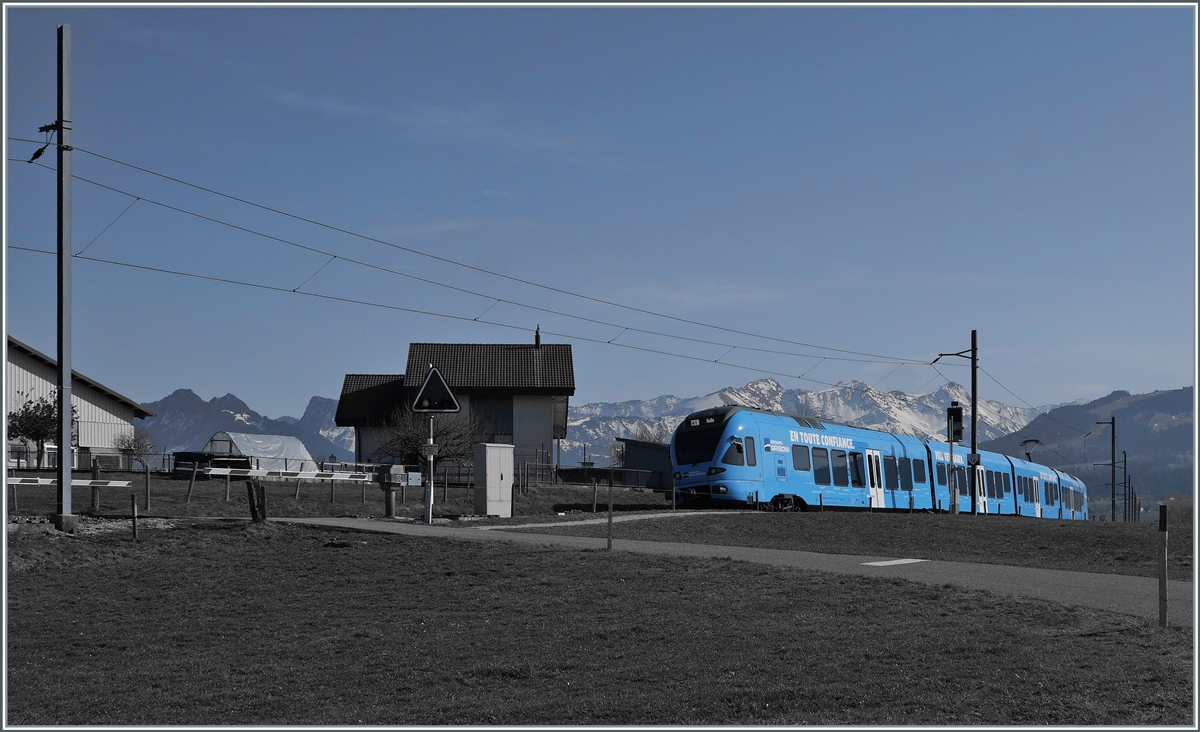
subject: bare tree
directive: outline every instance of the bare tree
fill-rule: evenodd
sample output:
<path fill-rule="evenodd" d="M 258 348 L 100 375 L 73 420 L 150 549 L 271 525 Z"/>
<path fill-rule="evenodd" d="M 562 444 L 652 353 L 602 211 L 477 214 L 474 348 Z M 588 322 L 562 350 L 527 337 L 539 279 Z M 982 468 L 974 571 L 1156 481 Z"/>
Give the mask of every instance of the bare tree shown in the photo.
<path fill-rule="evenodd" d="M 482 441 L 482 427 L 476 418 L 468 414 L 443 414 L 431 415 L 415 413 L 405 405 L 399 405 L 380 427 L 381 445 L 370 454 L 369 460 L 389 459 L 412 465 L 424 464 L 427 460 L 424 451 L 430 432 L 429 419 L 433 418 L 433 434 L 438 453 L 435 457 L 435 463 L 448 462 L 463 464 L 473 461 L 473 445 Z"/>
<path fill-rule="evenodd" d="M 155 446 L 152 437 L 141 429 L 135 428 L 133 432 L 118 435 L 113 443 L 114 447 L 129 459 L 129 466 L 131 471 L 135 460 L 148 469 L 146 457 L 154 452 Z"/>

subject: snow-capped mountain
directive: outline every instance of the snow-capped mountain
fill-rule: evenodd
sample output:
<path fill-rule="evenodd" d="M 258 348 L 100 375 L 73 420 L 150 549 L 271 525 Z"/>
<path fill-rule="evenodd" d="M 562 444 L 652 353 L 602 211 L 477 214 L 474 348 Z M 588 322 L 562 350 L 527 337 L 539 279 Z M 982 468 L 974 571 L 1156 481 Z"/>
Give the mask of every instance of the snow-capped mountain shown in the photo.
<path fill-rule="evenodd" d="M 151 435 L 157 452 L 170 452 L 202 449 L 206 442 L 218 431 L 292 435 L 298 437 L 314 457 L 334 455 L 339 459 L 351 459 L 354 453 L 354 429 L 335 426 L 333 419 L 338 400 L 313 396 L 300 419 L 285 416 L 274 420 L 256 412 L 232 393 L 205 401 L 189 389 L 179 389 L 161 400 L 146 404 L 157 416 L 140 421 L 137 426 Z"/>
<path fill-rule="evenodd" d="M 879 391 L 862 382 L 847 381 L 825 390 L 786 389 L 775 380 L 769 378 L 751 382 L 741 387 L 729 387 L 701 397 L 685 398 L 662 396 L 653 399 L 613 403 L 592 403 L 570 408 L 568 435 L 561 443 L 561 463 L 570 464 L 583 459 L 585 444 L 589 460 L 606 465 L 614 438 L 645 434 L 669 436 L 688 413 L 723 405 L 751 406 L 861 427 L 932 439 L 944 438 L 946 408 L 954 399 L 967 408 L 966 434 L 970 434 L 969 391 L 960 385 L 951 383 L 926 394 L 910 395 L 897 391 Z M 1036 409 L 1012 407 L 997 401 L 980 399 L 979 403 L 980 419 L 980 442 L 995 439 L 1024 427 L 1039 413 Z"/>

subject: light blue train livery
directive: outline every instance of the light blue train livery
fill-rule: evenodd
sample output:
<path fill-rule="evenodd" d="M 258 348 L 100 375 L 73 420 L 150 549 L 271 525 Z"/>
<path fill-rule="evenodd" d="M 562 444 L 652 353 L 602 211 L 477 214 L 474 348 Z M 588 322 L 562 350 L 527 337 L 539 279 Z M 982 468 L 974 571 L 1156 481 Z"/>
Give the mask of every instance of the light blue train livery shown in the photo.
<path fill-rule="evenodd" d="M 959 512 L 969 512 L 971 504 L 967 478 L 967 449 L 955 446 L 952 466 L 950 444 L 739 406 L 723 406 L 690 414 L 675 431 L 670 445 L 677 501 L 684 503 L 701 501 L 721 505 L 742 505 L 769 510 L 830 508 L 930 511 L 949 511 L 953 481 Z M 1084 520 L 1089 518 L 1086 486 L 1077 478 L 1047 467 L 993 452 L 980 452 L 976 500 L 981 513 Z"/>

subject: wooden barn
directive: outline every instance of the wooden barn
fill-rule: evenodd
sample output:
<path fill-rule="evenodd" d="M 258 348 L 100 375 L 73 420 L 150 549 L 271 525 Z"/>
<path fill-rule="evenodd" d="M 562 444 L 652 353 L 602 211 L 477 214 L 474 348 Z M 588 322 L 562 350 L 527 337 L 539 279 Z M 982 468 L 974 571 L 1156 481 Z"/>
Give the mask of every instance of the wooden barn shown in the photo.
<path fill-rule="evenodd" d="M 128 469 L 127 460 L 113 446 L 118 435 L 134 433 L 134 420 L 154 416 L 154 412 L 137 402 L 76 371 L 72 371 L 72 403 L 78 414 L 73 431 L 77 444 L 73 445 L 73 468 L 89 468 L 93 457 L 99 457 L 105 470 Z M 17 410 L 27 401 L 51 396 L 57 391 L 57 360 L 10 336 L 7 340 L 6 414 Z M 36 460 L 36 448 L 8 440 L 6 435 L 6 445 L 9 467 L 20 468 L 33 467 Z M 58 447 L 47 446 L 48 458 L 43 460 L 43 467 L 57 465 Z"/>

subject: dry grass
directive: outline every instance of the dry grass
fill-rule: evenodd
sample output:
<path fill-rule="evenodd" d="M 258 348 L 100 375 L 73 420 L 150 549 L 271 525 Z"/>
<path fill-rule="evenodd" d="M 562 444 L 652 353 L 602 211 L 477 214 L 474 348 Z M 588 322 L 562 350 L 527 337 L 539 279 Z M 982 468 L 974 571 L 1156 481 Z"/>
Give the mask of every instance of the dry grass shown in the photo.
<path fill-rule="evenodd" d="M 147 529 L 137 545 L 120 532 L 81 532 L 77 538 L 9 538 L 8 617 L 8 724 L 201 724 L 611 724 L 766 724 L 1113 725 L 1192 724 L 1192 629 L 1160 630 L 1139 619 L 959 589 L 783 569 L 736 562 L 545 549 L 335 531 L 288 525 L 185 521 L 174 528 Z"/>

